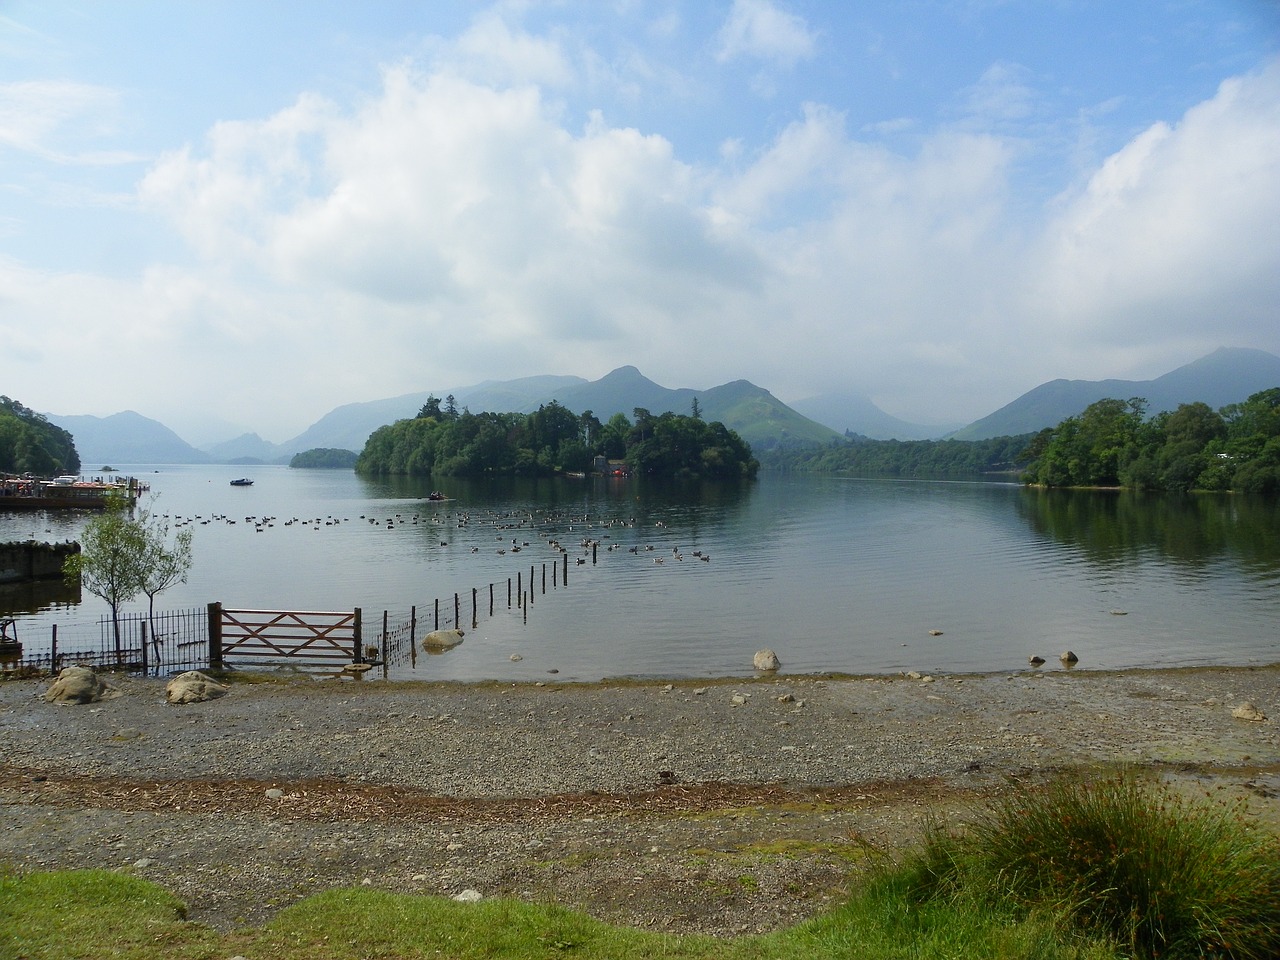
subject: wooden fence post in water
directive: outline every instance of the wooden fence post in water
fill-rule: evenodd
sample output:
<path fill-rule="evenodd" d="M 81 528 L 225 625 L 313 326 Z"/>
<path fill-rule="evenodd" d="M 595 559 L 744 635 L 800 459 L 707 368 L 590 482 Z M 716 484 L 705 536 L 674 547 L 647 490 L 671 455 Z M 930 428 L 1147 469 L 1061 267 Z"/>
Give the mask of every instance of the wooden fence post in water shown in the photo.
<path fill-rule="evenodd" d="M 568 582 L 568 558 L 567 553 L 562 554 L 563 560 L 563 569 L 562 582 L 567 588 Z"/>
<path fill-rule="evenodd" d="M 411 667 L 416 668 L 416 647 L 417 643 L 416 614 L 416 606 L 411 606 L 410 631 L 410 639 Z"/>
<path fill-rule="evenodd" d="M 489 585 L 489 617 L 492 618 L 494 614 L 494 586 L 492 582 Z"/>
<path fill-rule="evenodd" d="M 362 611 L 360 607 L 355 607 L 354 612 L 353 635 L 353 644 L 352 663 L 363 663 L 362 622 Z"/>
<path fill-rule="evenodd" d="M 597 558 L 598 542 L 594 541 L 592 543 L 592 563 L 594 566 L 597 562 Z"/>
<path fill-rule="evenodd" d="M 507 604 L 509 610 L 512 605 L 512 582 L 510 577 L 507 577 Z"/>
<path fill-rule="evenodd" d="M 454 629 L 460 629 L 460 606 L 459 595 L 455 591 L 454 598 L 454 618 L 453 623 Z"/>
<path fill-rule="evenodd" d="M 384 610 L 381 643 L 381 654 L 383 678 L 385 681 L 388 676 L 389 649 L 388 626 L 388 611 Z"/>
<path fill-rule="evenodd" d="M 208 604 L 208 638 L 210 667 L 214 669 L 221 669 L 223 665 L 222 658 L 222 606 L 220 602 L 213 602 Z"/>
<path fill-rule="evenodd" d="M 439 598 L 436 598 L 434 602 L 434 630 L 438 631 L 440 627 L 439 612 Z"/>
<path fill-rule="evenodd" d="M 522 571 L 517 573 L 516 584 L 516 592 L 519 604 L 522 608 L 524 605 L 524 597 L 522 581 Z"/>
<path fill-rule="evenodd" d="M 546 563 L 544 562 L 541 567 L 541 572 L 542 592 L 545 596 L 547 587 L 546 582 Z"/>
<path fill-rule="evenodd" d="M 50 662 L 52 674 L 56 675 L 59 671 L 58 666 L 58 645 L 57 634 L 58 628 L 56 623 L 52 625 Z"/>
<path fill-rule="evenodd" d="M 529 597 L 530 602 L 533 602 L 536 593 L 535 586 L 535 567 L 531 564 L 530 571 Z"/>
<path fill-rule="evenodd" d="M 477 607 L 477 599 L 478 593 L 477 588 L 472 587 L 472 619 L 471 626 L 473 630 L 477 628 L 477 620 L 478 616 Z"/>

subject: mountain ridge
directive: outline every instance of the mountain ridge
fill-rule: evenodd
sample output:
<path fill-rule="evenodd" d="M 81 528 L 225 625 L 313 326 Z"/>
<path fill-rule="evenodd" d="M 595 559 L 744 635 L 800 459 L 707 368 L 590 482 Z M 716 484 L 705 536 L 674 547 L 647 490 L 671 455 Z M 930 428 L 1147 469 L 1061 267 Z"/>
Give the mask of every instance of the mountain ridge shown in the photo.
<path fill-rule="evenodd" d="M 379 400 L 344 404 L 328 412 L 299 435 L 282 444 L 273 444 L 252 433 L 197 450 L 162 423 L 130 410 L 104 417 L 44 414 L 54 424 L 71 432 L 86 470 L 98 463 L 178 463 L 287 462 L 296 453 L 315 448 L 362 449 L 369 434 L 379 427 L 415 415 L 432 395 L 444 402 L 451 394 L 458 409 L 528 413 L 554 400 L 579 415 L 589 411 L 603 422 L 619 412 L 631 419 L 638 407 L 653 413 L 689 413 L 696 398 L 702 417 L 723 422 L 760 452 L 777 447 L 829 443 L 846 431 L 875 439 L 934 439 L 944 436 L 964 441 L 1030 433 L 1055 425 L 1102 398 L 1145 397 L 1151 414 L 1197 400 L 1218 408 L 1280 384 L 1280 357 L 1257 349 L 1224 347 L 1149 381 L 1057 379 L 1043 383 L 985 417 L 948 434 L 895 419 L 853 391 L 825 398 L 842 397 L 846 406 L 828 407 L 830 416 L 844 423 L 842 430 L 804 412 L 817 410 L 806 400 L 787 406 L 765 389 L 742 378 L 704 390 L 664 387 L 647 378 L 633 365 L 620 366 L 593 382 L 577 376 L 541 375 L 506 381 L 491 380 L 450 390 L 417 392 Z"/>
<path fill-rule="evenodd" d="M 1043 383 L 990 414 L 951 434 L 950 439 L 974 440 L 1036 432 L 1080 413 L 1091 404 L 1102 399 L 1144 398 L 1148 402 L 1147 415 L 1174 410 L 1182 403 L 1203 402 L 1215 409 L 1244 400 L 1253 393 L 1280 385 L 1280 358 L 1265 351 L 1249 348 L 1221 347 L 1204 357 L 1181 366 L 1154 379 L 1143 381 L 1112 379 L 1098 381 L 1057 379 Z"/>

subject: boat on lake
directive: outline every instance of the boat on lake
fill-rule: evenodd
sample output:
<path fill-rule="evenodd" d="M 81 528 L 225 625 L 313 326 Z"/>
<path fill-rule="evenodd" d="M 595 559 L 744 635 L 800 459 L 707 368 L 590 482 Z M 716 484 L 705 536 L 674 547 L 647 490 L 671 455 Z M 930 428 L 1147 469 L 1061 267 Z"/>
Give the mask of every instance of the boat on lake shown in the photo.
<path fill-rule="evenodd" d="M 254 481 L 248 478 L 240 478 L 229 481 L 231 486 L 246 487 L 252 485 Z"/>

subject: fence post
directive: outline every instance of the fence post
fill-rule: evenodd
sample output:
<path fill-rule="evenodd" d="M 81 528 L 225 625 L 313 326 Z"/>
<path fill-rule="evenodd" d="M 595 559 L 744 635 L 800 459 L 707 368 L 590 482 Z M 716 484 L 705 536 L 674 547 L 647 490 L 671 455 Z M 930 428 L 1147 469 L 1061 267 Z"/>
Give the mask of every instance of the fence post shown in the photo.
<path fill-rule="evenodd" d="M 58 628 L 56 623 L 52 625 L 51 646 L 51 658 L 50 662 L 51 668 L 51 672 L 56 676 L 59 671 L 58 666 L 59 659 L 57 649 L 58 644 L 57 637 Z"/>
<path fill-rule="evenodd" d="M 142 672 L 145 677 L 149 672 L 149 666 L 147 646 L 148 642 L 148 623 L 145 621 L 140 621 Z"/>
<path fill-rule="evenodd" d="M 363 658 L 361 608 L 357 606 L 354 610 L 353 637 L 353 663 L 363 663 Z"/>
<path fill-rule="evenodd" d="M 473 609 L 471 626 L 474 631 L 477 627 L 478 619 L 478 589 L 473 587 L 472 590 L 472 605 Z"/>
<path fill-rule="evenodd" d="M 208 643 L 210 668 L 219 669 L 223 668 L 222 653 L 222 606 L 220 602 L 210 602 L 208 606 Z"/>
<path fill-rule="evenodd" d="M 439 598 L 437 597 L 434 602 L 434 624 L 433 629 L 438 631 L 440 627 L 439 612 Z"/>
<path fill-rule="evenodd" d="M 388 669 L 387 665 L 389 657 L 388 652 L 388 611 L 384 609 L 381 641 L 380 648 L 383 670 L 383 678 L 387 680 L 387 673 Z"/>
<path fill-rule="evenodd" d="M 563 560 L 563 568 L 562 583 L 566 588 L 568 584 L 568 557 L 567 553 L 562 554 Z"/>
<path fill-rule="evenodd" d="M 417 642 L 416 635 L 417 631 L 416 626 L 416 605 L 411 607 L 410 628 L 410 641 L 411 667 L 416 668 L 416 648 Z"/>
<path fill-rule="evenodd" d="M 535 586 L 535 567 L 531 565 L 530 570 L 529 593 L 529 601 L 533 602 L 536 591 Z"/>

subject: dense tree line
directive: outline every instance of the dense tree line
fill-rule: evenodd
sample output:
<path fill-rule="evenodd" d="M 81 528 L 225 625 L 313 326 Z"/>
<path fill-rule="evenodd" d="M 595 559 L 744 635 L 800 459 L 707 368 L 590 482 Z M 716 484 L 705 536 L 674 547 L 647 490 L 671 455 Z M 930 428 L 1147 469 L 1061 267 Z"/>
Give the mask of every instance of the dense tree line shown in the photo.
<path fill-rule="evenodd" d="M 771 469 L 899 477 L 922 476 L 928 477 L 969 476 L 986 473 L 1018 473 L 1027 462 L 1026 449 L 1033 435 L 1002 437 L 982 441 L 930 440 L 919 441 L 875 440 L 855 435 L 823 447 L 775 452 L 765 457 L 764 464 Z"/>
<path fill-rule="evenodd" d="M 1146 402 L 1139 397 L 1127 400 L 1107 399 L 1093 403 L 1083 412 L 1037 434 L 1030 444 L 1031 462 L 1025 475 L 1026 481 L 1047 486 L 1120 486 L 1144 490 L 1228 490 L 1274 494 L 1280 493 L 1280 386 L 1256 393 L 1243 402 L 1229 405 L 1215 411 L 1202 402 L 1181 405 L 1176 410 L 1146 417 Z"/>
<path fill-rule="evenodd" d="M 315 448 L 295 454 L 288 463 L 291 468 L 303 468 L 350 469 L 354 467 L 358 456 L 354 451 L 337 448 Z"/>
<path fill-rule="evenodd" d="M 79 474 L 80 462 L 71 433 L 49 422 L 45 417 L 4 396 L 0 396 L 0 472 L 18 474 L 29 473 L 40 476 L 52 476 L 64 474 Z"/>
<path fill-rule="evenodd" d="M 629 473 L 674 478 L 728 479 L 754 476 L 759 467 L 748 445 L 720 422 L 705 423 L 695 409 L 693 417 L 666 413 L 657 416 L 637 407 L 634 422 L 619 412 L 603 424 L 590 410 L 578 415 L 554 401 L 529 414 L 458 411 L 451 396 L 443 402 L 431 396 L 416 417 L 379 428 L 369 438 L 355 465 L 358 472 L 376 474 L 467 476 L 538 476 L 591 471 L 596 456 L 624 462 Z"/>

